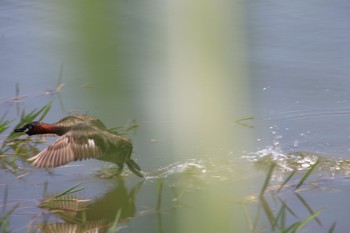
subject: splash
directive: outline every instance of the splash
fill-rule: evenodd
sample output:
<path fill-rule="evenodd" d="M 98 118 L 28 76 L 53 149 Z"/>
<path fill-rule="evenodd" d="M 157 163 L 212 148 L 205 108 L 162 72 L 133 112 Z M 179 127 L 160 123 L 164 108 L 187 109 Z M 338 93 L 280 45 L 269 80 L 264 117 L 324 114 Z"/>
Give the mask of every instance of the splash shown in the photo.
<path fill-rule="evenodd" d="M 256 165 L 267 166 L 271 165 L 272 162 L 276 163 L 278 168 L 283 171 L 306 170 L 314 164 L 315 164 L 317 160 L 321 158 L 322 156 L 316 153 L 306 152 L 297 152 L 287 153 L 283 152 L 280 148 L 275 146 L 272 146 L 243 156 L 241 157 L 245 159 L 256 164 Z"/>
<path fill-rule="evenodd" d="M 319 160 L 318 171 L 330 172 L 332 175 L 339 174 L 346 175 L 346 176 L 350 175 L 350 160 L 341 159 L 335 159 L 333 155 L 322 154 L 315 152 L 302 151 L 292 152 L 287 153 L 283 151 L 279 147 L 275 146 L 270 146 L 258 151 L 247 154 L 241 157 L 248 161 L 253 163 L 258 166 L 265 167 L 269 167 L 273 162 L 276 163 L 278 169 L 281 171 L 289 172 L 294 170 L 303 171 L 307 170 L 314 164 Z"/>
<path fill-rule="evenodd" d="M 237 161 L 231 160 L 220 161 L 213 159 L 208 158 L 203 160 L 195 159 L 190 159 L 186 161 L 181 161 L 170 164 L 164 167 L 159 168 L 151 172 L 146 175 L 146 179 L 171 178 L 177 178 L 182 177 L 189 180 L 194 179 L 203 183 L 209 183 L 219 181 L 225 181 L 230 180 L 235 178 L 240 169 L 238 168 Z"/>

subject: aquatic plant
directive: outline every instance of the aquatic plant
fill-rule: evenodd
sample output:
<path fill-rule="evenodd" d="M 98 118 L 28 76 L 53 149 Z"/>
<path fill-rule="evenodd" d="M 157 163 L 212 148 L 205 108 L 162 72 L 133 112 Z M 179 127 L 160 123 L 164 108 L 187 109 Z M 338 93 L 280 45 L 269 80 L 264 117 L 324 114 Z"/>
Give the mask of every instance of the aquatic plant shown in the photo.
<path fill-rule="evenodd" d="M 324 211 L 321 209 L 314 211 L 303 197 L 299 194 L 300 190 L 300 187 L 304 185 L 306 180 L 310 177 L 312 173 L 317 166 L 319 161 L 318 161 L 310 167 L 301 178 L 297 178 L 297 182 L 293 182 L 292 184 L 288 184 L 296 173 L 296 170 L 292 171 L 280 185 L 278 188 L 270 185 L 273 178 L 273 173 L 276 166 L 274 162 L 270 167 L 259 195 L 258 201 L 258 206 L 255 217 L 251 218 L 248 213 L 247 209 L 248 207 L 246 202 L 242 203 L 244 214 L 248 224 L 248 228 L 250 232 L 260 232 L 259 227 L 259 223 L 262 219 L 261 208 L 269 223 L 272 232 L 294 233 L 298 232 L 312 221 L 315 221 L 318 225 L 322 226 L 320 219 L 317 217 Z M 309 214 L 309 216 L 296 221 L 291 224 L 288 215 L 298 219 L 298 215 L 288 203 L 279 196 L 279 192 L 284 189 L 287 189 L 296 196 L 301 205 L 305 207 Z M 336 224 L 334 222 L 328 232 L 333 232 Z M 294 185 L 295 187 L 291 189 Z M 266 195 L 270 194 L 270 196 Z"/>
<path fill-rule="evenodd" d="M 56 210 L 69 211 L 67 210 L 76 211 L 81 210 L 82 206 L 85 206 L 80 203 L 84 203 L 87 201 L 85 200 L 83 201 L 73 197 L 72 194 L 80 191 L 86 188 L 82 187 L 78 187 L 82 184 L 80 183 L 79 183 L 55 195 L 49 196 L 44 197 L 44 199 L 39 205 L 39 207 L 48 209 L 52 210 Z M 72 206 L 75 208 L 66 208 L 67 204 L 68 202 L 68 206 Z M 79 206 L 79 208 L 76 207 Z"/>
<path fill-rule="evenodd" d="M 257 196 L 258 203 L 253 205 L 243 203 L 243 212 L 247 222 L 246 228 L 251 232 L 260 232 L 266 229 L 266 219 L 272 232 L 277 232 L 294 233 L 298 232 L 312 222 L 322 225 L 319 216 L 323 210 L 321 209 L 315 211 L 301 195 L 302 187 L 306 186 L 306 182 L 312 175 L 319 164 L 319 161 L 317 161 L 305 171 L 292 170 L 279 185 L 272 185 L 273 179 L 273 175 L 276 169 L 276 164 L 272 163 L 268 171 L 263 184 Z M 11 133 L 2 141 L 0 149 L 1 154 L 0 161 L 0 166 L 4 169 L 12 172 L 18 177 L 26 173 L 20 169 L 17 163 L 22 159 L 26 159 L 28 154 L 33 154 L 37 152 L 37 145 L 44 142 L 40 138 L 28 139 Z M 84 189 L 79 183 L 55 195 L 47 196 L 40 202 L 39 207 L 58 213 L 80 211 L 88 207 L 88 200 L 81 200 L 71 195 Z M 159 221 L 159 228 L 162 229 L 162 217 L 167 209 L 184 208 L 184 204 L 180 205 L 181 199 L 187 195 L 181 192 L 182 188 L 173 184 L 169 185 L 162 177 L 157 180 L 156 193 L 156 205 L 151 213 L 156 213 Z M 22 112 L 20 121 L 16 128 L 34 120 L 43 120 L 51 108 L 51 100 L 48 104 L 37 110 L 30 111 L 30 113 Z M 9 225 L 12 215 L 20 204 L 16 204 L 8 210 L 4 209 L 0 215 L 0 233 L 5 232 L 11 232 Z M 282 191 L 290 192 L 296 197 L 298 201 L 307 211 L 308 215 L 300 218 L 300 214 L 283 198 Z M 117 232 L 122 214 L 122 210 L 117 210 L 114 221 L 102 224 L 108 225 L 108 232 Z M 166 187 L 173 191 L 174 201 L 171 207 L 165 207 L 163 202 Z M 7 120 L 4 115 L 0 120 L 0 134 L 6 132 L 13 120 Z M 139 126 L 134 122 L 128 122 L 122 131 L 127 132 Z M 336 225 L 334 222 L 327 232 L 333 233 Z M 250 216 L 249 208 L 257 209 L 254 216 Z M 292 223 L 290 217 L 297 219 Z M 78 208 L 70 208 L 74 206 Z"/>
<path fill-rule="evenodd" d="M 7 204 L 8 191 L 8 187 L 6 186 L 4 190 L 4 198 L 3 203 L 2 210 L 0 214 L 0 233 L 10 232 L 9 223 L 9 219 L 13 212 L 17 209 L 19 205 L 18 203 L 13 206 L 10 210 L 6 210 Z"/>
<path fill-rule="evenodd" d="M 27 172 L 18 165 L 18 159 L 26 159 L 28 154 L 34 154 L 38 152 L 37 147 L 38 144 L 45 143 L 39 139 L 41 138 L 31 139 L 27 138 L 23 138 L 20 139 L 21 135 L 16 134 L 11 131 L 5 138 L 1 144 L 0 149 L 0 167 L 4 170 L 8 171 L 12 173 L 18 177 L 20 177 L 27 173 Z M 33 110 L 28 113 L 26 113 L 23 109 L 20 120 L 16 127 L 23 125 L 36 119 L 41 120 L 46 116 L 49 111 L 51 107 L 52 102 L 50 101 L 44 106 L 38 110 Z M 0 120 L 0 133 L 5 132 L 13 121 L 14 120 L 5 120 L 4 117 Z"/>

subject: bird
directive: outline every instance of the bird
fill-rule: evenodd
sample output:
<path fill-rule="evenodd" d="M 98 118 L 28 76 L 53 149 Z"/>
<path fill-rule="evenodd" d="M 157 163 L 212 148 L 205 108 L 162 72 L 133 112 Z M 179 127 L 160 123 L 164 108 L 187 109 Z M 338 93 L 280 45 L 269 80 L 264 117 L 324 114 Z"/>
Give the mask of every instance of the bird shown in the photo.
<path fill-rule="evenodd" d="M 140 166 L 131 158 L 133 147 L 131 140 L 128 138 L 111 131 L 106 128 L 102 121 L 97 118 L 86 115 L 73 115 L 62 118 L 55 123 L 51 124 L 38 121 L 34 121 L 24 125 L 23 127 L 14 129 L 15 133 L 23 132 L 30 136 L 41 134 L 57 134 L 59 137 L 55 142 L 44 149 L 36 155 L 28 159 L 34 167 L 45 168 L 51 168 L 61 166 L 73 161 L 78 161 L 88 159 L 95 159 L 114 163 L 118 165 L 118 175 L 122 170 L 125 163 L 132 172 L 139 177 L 143 177 Z"/>

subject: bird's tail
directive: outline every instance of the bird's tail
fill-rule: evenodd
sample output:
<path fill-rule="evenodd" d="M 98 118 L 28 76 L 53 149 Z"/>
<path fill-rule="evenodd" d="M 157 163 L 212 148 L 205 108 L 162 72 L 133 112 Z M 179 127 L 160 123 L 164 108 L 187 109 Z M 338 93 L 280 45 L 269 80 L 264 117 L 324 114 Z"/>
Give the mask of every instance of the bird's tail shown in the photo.
<path fill-rule="evenodd" d="M 129 169 L 136 175 L 142 178 L 144 177 L 142 173 L 141 172 L 141 168 L 134 160 L 130 159 L 129 158 L 127 162 L 126 160 L 126 163 Z"/>

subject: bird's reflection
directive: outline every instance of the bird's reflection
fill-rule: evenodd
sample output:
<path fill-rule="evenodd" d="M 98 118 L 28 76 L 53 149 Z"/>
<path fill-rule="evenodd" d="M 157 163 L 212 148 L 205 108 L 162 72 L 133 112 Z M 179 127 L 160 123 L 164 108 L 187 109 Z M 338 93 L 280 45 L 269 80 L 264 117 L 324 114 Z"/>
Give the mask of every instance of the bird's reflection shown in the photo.
<path fill-rule="evenodd" d="M 48 209 L 53 212 L 56 213 L 63 222 L 49 222 L 38 224 L 34 227 L 41 232 L 49 233 L 53 232 L 57 233 L 76 232 L 106 232 L 115 221 L 119 211 L 119 222 L 125 222 L 129 219 L 135 216 L 136 209 L 135 204 L 136 195 L 142 186 L 143 182 L 141 182 L 134 187 L 128 192 L 124 182 L 123 177 L 118 177 L 115 187 L 103 196 L 95 200 L 83 200 L 73 196 L 63 196 L 53 202 L 51 201 L 48 202 L 44 200 L 39 207 L 41 208 Z"/>

